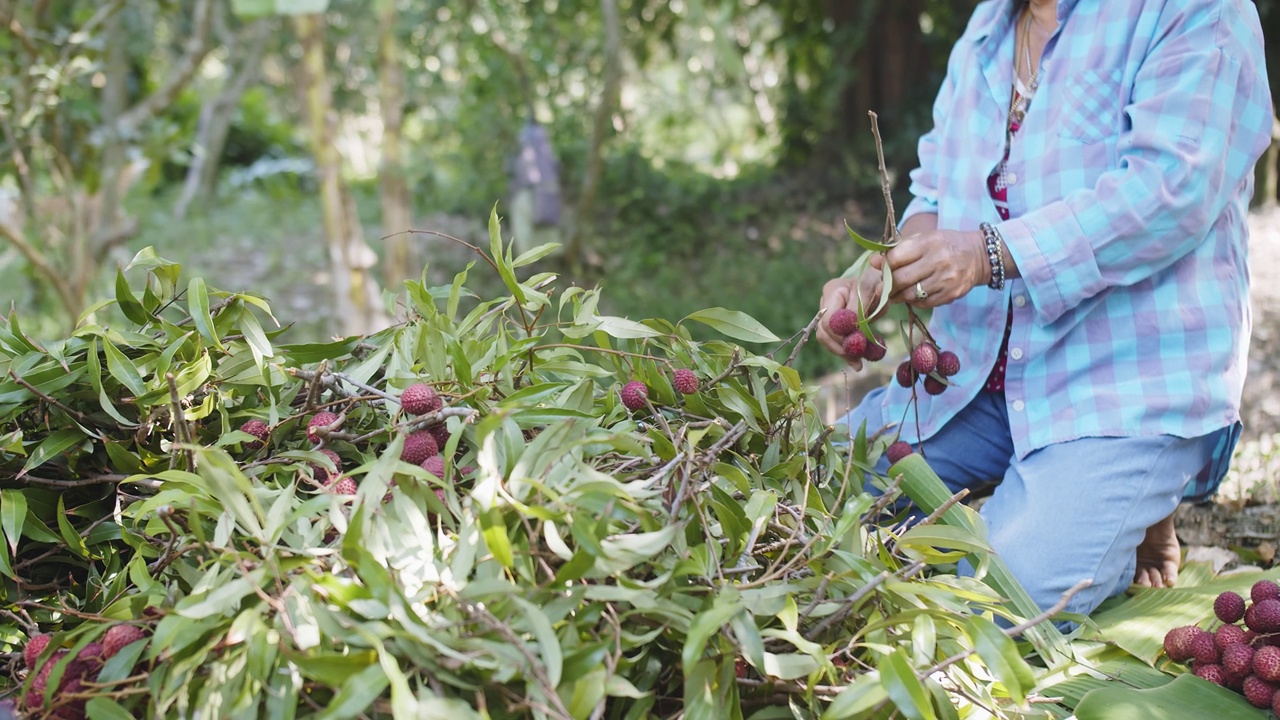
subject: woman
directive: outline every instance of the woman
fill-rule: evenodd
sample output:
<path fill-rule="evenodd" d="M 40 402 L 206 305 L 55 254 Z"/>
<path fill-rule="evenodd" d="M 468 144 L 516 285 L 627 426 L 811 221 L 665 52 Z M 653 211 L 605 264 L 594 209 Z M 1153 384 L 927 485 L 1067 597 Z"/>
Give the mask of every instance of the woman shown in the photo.
<path fill-rule="evenodd" d="M 882 261 L 892 267 L 892 301 L 932 310 L 930 333 L 963 367 L 943 394 L 915 393 L 919 423 L 905 412 L 913 392 L 894 383 L 870 394 L 848 416 L 851 428 L 865 422 L 870 431 L 912 418 L 892 431 L 922 450 L 951 489 L 997 487 L 982 509 L 993 545 L 1042 608 L 1083 578 L 1093 584 L 1071 600 L 1068 612 L 1087 613 L 1134 582 L 1161 587 L 1175 580 L 1179 555 L 1171 517 L 1183 493 L 1206 498 L 1222 480 L 1238 431 L 1249 331 L 1246 217 L 1254 165 L 1270 141 L 1272 113 L 1257 12 L 1248 0 L 992 0 L 979 5 L 953 52 L 934 109 L 934 129 L 921 139 L 899 243 L 860 278 L 830 280 L 823 290 L 823 309 L 870 307 L 879 292 Z M 841 339 L 824 323 L 817 332 L 825 348 L 841 354 Z"/>

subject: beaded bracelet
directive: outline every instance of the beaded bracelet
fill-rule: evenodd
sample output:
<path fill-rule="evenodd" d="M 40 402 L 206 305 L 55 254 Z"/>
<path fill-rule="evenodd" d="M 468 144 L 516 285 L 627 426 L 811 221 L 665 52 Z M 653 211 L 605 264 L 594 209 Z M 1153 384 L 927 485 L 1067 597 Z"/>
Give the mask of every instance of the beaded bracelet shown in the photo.
<path fill-rule="evenodd" d="M 1002 249 L 1002 238 L 994 226 L 985 222 L 979 226 L 983 236 L 986 250 L 991 269 L 991 278 L 987 286 L 995 291 L 1003 290 L 1005 282 L 1005 272 Z"/>

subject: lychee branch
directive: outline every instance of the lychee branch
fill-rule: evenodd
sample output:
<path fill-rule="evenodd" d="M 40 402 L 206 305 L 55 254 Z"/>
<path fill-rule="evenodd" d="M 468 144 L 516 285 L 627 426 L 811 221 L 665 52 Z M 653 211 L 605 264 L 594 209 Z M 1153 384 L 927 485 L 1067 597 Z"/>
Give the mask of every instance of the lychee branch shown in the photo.
<path fill-rule="evenodd" d="M 317 383 L 334 391 L 349 399 L 358 396 L 340 385 L 337 381 L 345 382 L 367 393 L 395 403 L 398 405 L 400 401 L 397 397 L 359 381 L 355 380 L 340 372 L 329 372 L 322 370 L 312 371 L 288 367 L 287 372 L 291 375 L 305 381 Z"/>
<path fill-rule="evenodd" d="M 39 397 L 45 402 L 61 410 L 79 421 L 83 424 L 90 424 L 90 420 L 82 413 L 67 406 L 56 399 L 39 390 L 19 376 L 10 368 L 9 375 L 13 380 L 26 389 Z"/>
<path fill-rule="evenodd" d="M 5 477 L 5 483 L 13 482 L 51 488 L 68 489 L 85 487 L 94 485 L 119 483 L 129 476 L 119 474 L 107 474 L 95 475 L 72 480 L 63 480 L 34 476 L 29 474 L 21 477 Z"/>
<path fill-rule="evenodd" d="M 819 311 L 800 333 L 799 339 L 786 360 L 783 365 L 790 367 L 794 362 L 802 348 L 806 345 L 821 319 L 827 311 L 824 309 Z"/>

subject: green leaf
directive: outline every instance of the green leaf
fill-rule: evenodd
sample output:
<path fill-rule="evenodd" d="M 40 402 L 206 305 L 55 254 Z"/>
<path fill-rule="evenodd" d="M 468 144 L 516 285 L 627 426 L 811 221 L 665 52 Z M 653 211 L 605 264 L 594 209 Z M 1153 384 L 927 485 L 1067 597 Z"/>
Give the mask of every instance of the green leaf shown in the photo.
<path fill-rule="evenodd" d="M 272 357 L 274 353 L 270 342 L 263 331 L 260 324 L 249 308 L 244 307 L 240 315 L 240 327 L 250 348 L 253 353 L 255 361 L 259 366 L 263 365 L 265 360 Z"/>
<path fill-rule="evenodd" d="M 56 431 L 45 438 L 32 453 L 17 476 L 20 478 L 54 458 L 59 456 L 85 439 L 84 433 L 77 429 L 65 429 Z"/>
<path fill-rule="evenodd" d="M 959 550 L 968 553 L 978 552 L 989 553 L 995 552 L 989 545 L 965 529 L 951 526 L 930 524 L 914 526 L 899 538 L 898 544 L 903 547 L 926 548 L 935 548 L 941 550 Z"/>
<path fill-rule="evenodd" d="M 490 250 L 494 262 L 504 283 L 516 301 L 523 305 L 526 301 L 526 297 L 515 276 L 511 265 L 504 250 L 497 210 L 496 202 L 491 211 L 489 220 Z"/>
<path fill-rule="evenodd" d="M 714 635 L 736 614 L 742 610 L 741 595 L 735 590 L 725 587 L 716 598 L 711 607 L 699 614 L 690 627 L 682 651 L 682 659 L 686 674 L 697 665 L 709 639 Z"/>
<path fill-rule="evenodd" d="M 323 711 L 314 717 L 318 720 L 334 720 L 358 717 L 389 687 L 390 681 L 380 664 L 371 664 L 363 670 L 350 676 L 328 703 Z"/>
<path fill-rule="evenodd" d="M 975 615 L 967 619 L 965 627 L 976 651 L 996 679 L 1004 685 L 1007 693 L 1019 704 L 1025 699 L 1027 690 L 1035 685 L 1036 679 L 1030 667 L 1020 655 L 1015 642 L 993 622 L 984 617 Z"/>
<path fill-rule="evenodd" d="M 729 337 L 740 341 L 761 343 L 770 342 L 779 342 L 780 339 L 760 323 L 747 314 L 718 307 L 696 311 L 685 317 L 681 322 L 692 321 L 704 324 L 720 332 Z"/>
<path fill-rule="evenodd" d="M 899 647 L 883 657 L 878 667 L 881 683 L 886 693 L 900 712 L 910 720 L 935 720 L 936 716 L 933 707 L 926 690 L 912 667 L 904 649 Z"/>
<path fill-rule="evenodd" d="M 1173 681 L 1154 689 L 1136 689 L 1119 684 L 1090 691 L 1074 710 L 1077 720 L 1202 720 L 1209 718 L 1216 720 L 1258 720 L 1264 713 L 1253 707 L 1240 695 L 1230 690 L 1204 680 L 1190 673 L 1177 676 Z"/>
<path fill-rule="evenodd" d="M 21 537 L 27 513 L 27 500 L 22 491 L 15 489 L 6 489 L 0 492 L 0 528 L 7 540 L 11 553 L 16 554 L 18 542 Z"/>
<path fill-rule="evenodd" d="M 563 662 L 563 655 L 559 640 L 550 621 L 541 609 L 523 598 L 516 596 L 512 596 L 513 601 L 522 608 L 536 640 L 549 683 L 554 688 L 560 685 Z"/>
<path fill-rule="evenodd" d="M 87 716 L 96 720 L 133 720 L 134 716 L 113 700 L 105 697 L 95 697 L 88 700 L 85 707 Z"/>
<path fill-rule="evenodd" d="M 220 350 L 225 350 L 216 332 L 211 314 L 208 293 L 203 279 L 197 277 L 190 280 L 188 287 L 188 306 L 191 319 L 200 335 L 210 342 Z"/>
<path fill-rule="evenodd" d="M 72 524 L 66 511 L 63 495 L 59 495 L 56 517 L 61 537 L 71 551 L 84 559 L 90 555 L 82 537 Z"/>
<path fill-rule="evenodd" d="M 118 269 L 115 284 L 116 300 L 124 315 L 131 321 L 139 325 L 144 325 L 150 321 L 150 315 L 133 294 L 130 288 L 122 270 Z"/>
<path fill-rule="evenodd" d="M 850 720 L 861 717 L 888 700 L 889 696 L 880 682 L 879 672 L 873 671 L 859 675 L 839 693 L 822 714 L 821 720 Z"/>
<path fill-rule="evenodd" d="M 145 383 L 134 365 L 107 337 L 103 336 L 102 341 L 107 360 L 108 370 L 111 375 L 131 392 L 135 398 L 143 395 L 147 392 Z"/>
<path fill-rule="evenodd" d="M 595 328 L 615 338 L 622 339 L 636 339 L 662 336 L 661 333 L 641 323 L 624 318 L 612 316 L 595 316 L 594 321 Z"/>
<path fill-rule="evenodd" d="M 487 547 L 497 561 L 510 570 L 514 565 L 514 557 L 504 517 L 502 507 L 494 506 L 483 512 L 480 517 L 484 540 Z"/>
<path fill-rule="evenodd" d="M 851 228 L 846 221 L 846 228 L 848 233 L 855 243 L 862 248 L 871 252 L 886 252 L 892 248 L 892 245 L 876 242 L 868 239 L 860 235 Z"/>

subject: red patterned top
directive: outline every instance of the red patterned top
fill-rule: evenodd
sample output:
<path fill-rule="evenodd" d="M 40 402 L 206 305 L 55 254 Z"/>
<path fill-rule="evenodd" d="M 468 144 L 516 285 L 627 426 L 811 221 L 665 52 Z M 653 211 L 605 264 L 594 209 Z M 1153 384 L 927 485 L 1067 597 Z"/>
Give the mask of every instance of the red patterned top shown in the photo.
<path fill-rule="evenodd" d="M 1034 86 L 1028 89 L 1019 81 L 1013 90 L 1004 157 L 988 178 L 988 189 L 1001 220 L 1010 220 L 1010 212 L 1008 204 L 1008 185 L 1006 170 L 1012 139 L 1021 127 L 1022 121 L 1035 91 Z M 1012 306 L 1009 306 L 1004 335 L 996 363 L 984 386 L 984 390 L 991 392 L 1003 392 L 1005 383 L 1008 345 L 1011 331 L 1012 315 Z"/>

